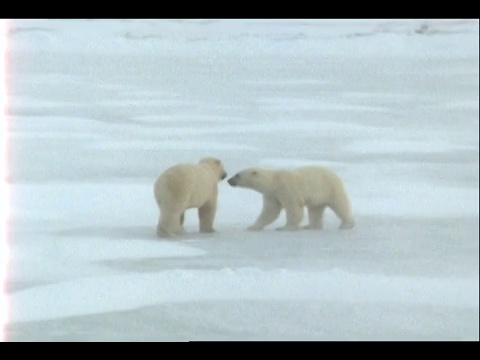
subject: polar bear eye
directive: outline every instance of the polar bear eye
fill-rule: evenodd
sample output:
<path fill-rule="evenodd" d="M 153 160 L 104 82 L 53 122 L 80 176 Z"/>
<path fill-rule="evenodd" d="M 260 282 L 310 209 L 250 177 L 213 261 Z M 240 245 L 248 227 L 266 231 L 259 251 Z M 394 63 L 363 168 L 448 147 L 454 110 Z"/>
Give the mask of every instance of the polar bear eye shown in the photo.
<path fill-rule="evenodd" d="M 252 171 L 252 173 L 251 174 L 255 176 L 257 175 L 257 171 Z"/>

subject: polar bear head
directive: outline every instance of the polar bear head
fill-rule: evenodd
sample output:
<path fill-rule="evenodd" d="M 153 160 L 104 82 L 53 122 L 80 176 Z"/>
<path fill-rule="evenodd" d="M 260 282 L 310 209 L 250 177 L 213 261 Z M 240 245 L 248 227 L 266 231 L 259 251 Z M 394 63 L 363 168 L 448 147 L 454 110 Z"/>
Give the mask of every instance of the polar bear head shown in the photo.
<path fill-rule="evenodd" d="M 199 161 L 199 165 L 204 166 L 205 166 L 211 169 L 219 180 L 220 181 L 226 178 L 227 174 L 224 169 L 223 163 L 218 159 L 211 157 L 206 157 L 204 158 L 203 158 Z"/>
<path fill-rule="evenodd" d="M 275 185 L 275 177 L 273 171 L 262 168 L 249 168 L 239 172 L 227 180 L 229 184 L 234 187 L 238 186 L 239 187 L 251 189 L 264 194 L 271 192 Z"/>

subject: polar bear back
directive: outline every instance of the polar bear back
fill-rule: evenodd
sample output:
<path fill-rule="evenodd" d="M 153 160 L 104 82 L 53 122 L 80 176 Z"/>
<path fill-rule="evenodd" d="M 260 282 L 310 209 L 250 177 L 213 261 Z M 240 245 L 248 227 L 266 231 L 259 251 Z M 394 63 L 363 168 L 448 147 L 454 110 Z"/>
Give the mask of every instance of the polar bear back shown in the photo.
<path fill-rule="evenodd" d="M 296 181 L 298 185 L 300 193 L 302 194 L 303 200 L 306 206 L 325 203 L 327 204 L 335 201 L 335 196 L 339 194 L 343 194 L 344 192 L 343 184 L 340 178 L 332 171 L 326 167 L 316 166 L 305 166 L 294 169 L 293 172 L 296 176 Z"/>

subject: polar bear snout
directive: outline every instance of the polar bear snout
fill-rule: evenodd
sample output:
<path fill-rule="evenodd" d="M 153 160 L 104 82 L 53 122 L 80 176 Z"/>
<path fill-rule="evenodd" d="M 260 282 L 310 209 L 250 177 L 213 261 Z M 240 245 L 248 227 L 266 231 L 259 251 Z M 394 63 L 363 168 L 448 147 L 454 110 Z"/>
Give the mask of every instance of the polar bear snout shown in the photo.
<path fill-rule="evenodd" d="M 223 172 L 220 179 L 223 180 L 227 177 L 227 174 L 224 170 Z"/>
<path fill-rule="evenodd" d="M 237 174 L 233 176 L 227 181 L 231 186 L 236 186 L 238 183 L 239 178 L 239 174 Z"/>

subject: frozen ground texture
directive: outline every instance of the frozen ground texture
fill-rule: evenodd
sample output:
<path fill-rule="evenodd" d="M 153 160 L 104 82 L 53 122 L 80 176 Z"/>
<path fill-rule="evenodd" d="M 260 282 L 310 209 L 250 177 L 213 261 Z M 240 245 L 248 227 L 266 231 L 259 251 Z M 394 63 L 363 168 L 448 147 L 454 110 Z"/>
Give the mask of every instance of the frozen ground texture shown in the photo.
<path fill-rule="evenodd" d="M 11 257 L 7 290 L 10 312 L 6 339 L 13 341 L 302 340 L 479 340 L 479 20 L 184 20 L 14 20 L 9 23 L 8 121 L 10 150 L 11 217 L 9 226 Z M 290 167 L 306 164 L 324 164 L 335 170 L 344 179 L 358 224 L 351 231 L 337 231 L 338 220 L 328 211 L 325 230 L 284 233 L 273 230 L 284 218 L 258 234 L 245 231 L 261 210 L 261 195 L 221 183 L 215 235 L 198 235 L 195 211 L 187 212 L 186 224 L 189 234 L 177 240 L 157 240 L 154 230 L 158 215 L 151 188 L 160 171 L 177 162 L 194 162 L 206 155 L 221 157 L 230 175 L 247 166 Z"/>

